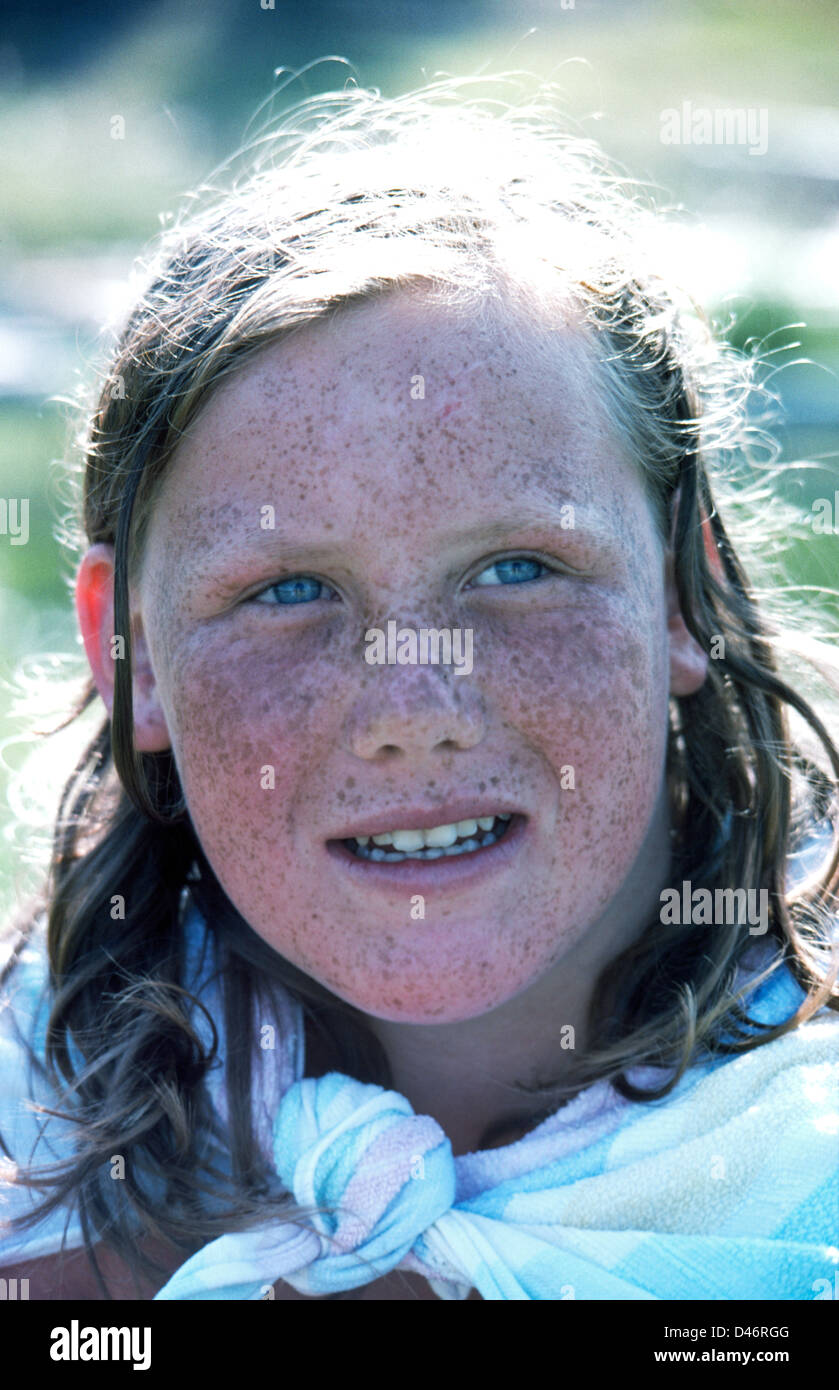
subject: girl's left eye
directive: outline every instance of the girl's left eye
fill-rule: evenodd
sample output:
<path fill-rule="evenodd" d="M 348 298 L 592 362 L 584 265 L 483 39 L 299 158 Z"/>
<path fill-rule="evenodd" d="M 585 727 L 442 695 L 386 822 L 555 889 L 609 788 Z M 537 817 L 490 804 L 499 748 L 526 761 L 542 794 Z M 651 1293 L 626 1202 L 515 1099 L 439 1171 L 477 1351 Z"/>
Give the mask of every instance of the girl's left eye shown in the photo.
<path fill-rule="evenodd" d="M 306 575 L 293 577 L 277 582 L 252 597 L 254 601 L 273 605 L 275 595 L 278 606 L 288 606 L 311 602 L 328 595 L 324 592 L 331 587 L 320 580 Z"/>
<path fill-rule="evenodd" d="M 535 572 L 540 570 L 546 573 L 553 573 L 542 561 L 526 557 L 517 557 L 496 561 L 471 582 L 479 586 L 502 585 L 533 581 L 544 576 Z M 494 571 L 501 577 L 485 578 Z"/>

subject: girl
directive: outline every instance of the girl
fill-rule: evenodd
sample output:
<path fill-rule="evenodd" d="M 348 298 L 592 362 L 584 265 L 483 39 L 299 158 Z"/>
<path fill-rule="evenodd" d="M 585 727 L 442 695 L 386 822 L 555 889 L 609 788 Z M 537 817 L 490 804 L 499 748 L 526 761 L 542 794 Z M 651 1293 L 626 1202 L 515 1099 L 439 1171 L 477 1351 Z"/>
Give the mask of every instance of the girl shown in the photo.
<path fill-rule="evenodd" d="M 17 929 L 3 986 L 4 1276 L 30 1278 L 30 1297 L 634 1299 L 811 1299 L 833 1282 L 838 1159 L 833 1093 L 839 1068 L 835 940 L 838 753 L 822 717 L 779 673 L 773 631 L 760 612 L 711 491 L 748 443 L 749 366 L 720 344 L 647 262 L 652 215 L 588 143 L 560 131 L 552 87 L 517 105 L 482 100 L 453 81 L 392 101 L 359 89 L 294 107 L 247 170 L 169 231 L 121 336 L 87 429 L 76 609 L 93 678 L 76 713 L 101 696 L 107 715 L 63 792 L 45 901 Z M 421 631 L 469 636 L 472 670 L 415 655 Z M 808 752 L 787 726 L 788 707 L 814 735 Z M 393 623 L 399 650 L 375 659 Z"/>

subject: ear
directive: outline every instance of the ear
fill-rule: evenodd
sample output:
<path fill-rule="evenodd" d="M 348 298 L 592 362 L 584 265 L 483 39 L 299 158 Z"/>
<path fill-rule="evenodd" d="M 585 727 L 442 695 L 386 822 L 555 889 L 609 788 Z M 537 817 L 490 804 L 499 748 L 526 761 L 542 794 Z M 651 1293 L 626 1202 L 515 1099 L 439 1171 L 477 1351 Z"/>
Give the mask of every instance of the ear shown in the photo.
<path fill-rule="evenodd" d="M 95 683 L 111 717 L 113 711 L 115 660 L 124 659 L 125 638 L 114 632 L 114 550 L 112 545 L 98 543 L 89 549 L 82 559 L 76 580 L 75 597 L 77 615 L 82 638 Z M 135 749 L 140 752 L 159 752 L 171 747 L 171 740 L 159 697 L 140 617 L 133 617 L 131 634 L 132 656 L 132 687 Z"/>
<path fill-rule="evenodd" d="M 667 611 L 670 663 L 670 694 L 676 696 L 686 696 L 696 693 L 704 683 L 708 668 L 708 655 L 689 632 L 685 624 L 680 605 L 676 586 L 673 543 L 680 496 L 678 489 L 674 498 L 670 543 L 665 555 L 665 595 Z"/>

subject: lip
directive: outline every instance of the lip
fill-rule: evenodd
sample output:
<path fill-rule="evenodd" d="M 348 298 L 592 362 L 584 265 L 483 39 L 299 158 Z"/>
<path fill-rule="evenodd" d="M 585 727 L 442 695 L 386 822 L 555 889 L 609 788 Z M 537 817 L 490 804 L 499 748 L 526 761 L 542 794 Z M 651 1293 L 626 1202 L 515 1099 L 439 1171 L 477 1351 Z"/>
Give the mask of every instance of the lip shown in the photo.
<path fill-rule="evenodd" d="M 386 812 L 369 817 L 365 822 L 359 821 L 350 827 L 337 830 L 329 836 L 328 840 L 341 840 L 366 835 L 370 836 L 397 830 L 428 830 L 440 825 L 455 824 L 464 820 L 507 814 L 511 816 L 522 815 L 518 807 L 509 806 L 498 800 L 461 798 L 433 808 L 421 807 L 403 809 L 390 813 Z"/>
<path fill-rule="evenodd" d="M 395 863 L 359 859 L 338 839 L 327 841 L 326 849 L 336 864 L 364 889 L 379 888 L 402 894 L 426 893 L 431 890 L 452 891 L 471 886 L 510 867 L 525 848 L 529 835 L 529 818 L 521 814 L 511 812 L 511 820 L 503 838 L 486 848 L 462 855 L 425 861 L 410 859 Z M 395 829 L 425 828 L 447 822 L 435 821 L 417 825 L 416 821 L 407 822 L 402 816 L 402 824 L 389 827 Z"/>

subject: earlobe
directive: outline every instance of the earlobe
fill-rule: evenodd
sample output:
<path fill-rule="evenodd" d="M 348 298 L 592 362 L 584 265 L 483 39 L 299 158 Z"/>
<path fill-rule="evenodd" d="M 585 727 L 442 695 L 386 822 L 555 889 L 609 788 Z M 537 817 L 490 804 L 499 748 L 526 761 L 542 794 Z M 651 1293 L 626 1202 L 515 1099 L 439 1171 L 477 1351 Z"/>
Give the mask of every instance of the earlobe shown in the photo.
<path fill-rule="evenodd" d="M 115 663 L 125 657 L 125 635 L 114 633 L 114 549 L 110 544 L 98 543 L 90 548 L 83 557 L 77 575 L 75 593 L 76 611 L 84 647 L 95 683 L 110 716 L 113 712 Z M 135 748 L 141 752 L 159 752 L 171 747 L 169 732 L 160 702 L 141 622 L 135 619 L 132 625 L 132 684 Z"/>
<path fill-rule="evenodd" d="M 670 666 L 670 694 L 676 696 L 685 696 L 695 694 L 705 682 L 708 669 L 708 655 L 688 630 L 680 606 L 676 586 L 672 551 L 668 551 L 665 564 L 665 580 Z"/>
<path fill-rule="evenodd" d="M 702 686 L 706 680 L 708 668 L 708 656 L 688 631 L 682 617 L 678 615 L 667 622 L 670 642 L 670 693 L 675 696 L 685 696 L 695 694 Z"/>

